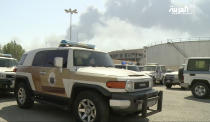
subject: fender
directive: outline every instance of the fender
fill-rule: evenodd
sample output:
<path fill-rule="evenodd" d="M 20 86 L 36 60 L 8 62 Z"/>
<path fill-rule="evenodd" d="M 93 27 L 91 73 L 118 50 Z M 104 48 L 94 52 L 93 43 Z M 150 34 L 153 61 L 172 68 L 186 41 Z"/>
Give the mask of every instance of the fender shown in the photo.
<path fill-rule="evenodd" d="M 89 84 L 79 83 L 75 83 L 72 88 L 71 98 L 73 98 L 76 93 L 75 93 L 78 89 L 79 91 L 82 90 L 86 89 L 95 90 L 99 92 L 103 95 L 107 97 L 111 97 L 111 92 L 110 92 L 104 88 L 100 86 L 96 85 Z"/>
<path fill-rule="evenodd" d="M 26 76 L 16 75 L 15 80 L 15 90 L 17 87 L 18 83 L 22 82 L 26 83 L 26 84 L 30 90 L 32 90 L 28 79 Z"/>

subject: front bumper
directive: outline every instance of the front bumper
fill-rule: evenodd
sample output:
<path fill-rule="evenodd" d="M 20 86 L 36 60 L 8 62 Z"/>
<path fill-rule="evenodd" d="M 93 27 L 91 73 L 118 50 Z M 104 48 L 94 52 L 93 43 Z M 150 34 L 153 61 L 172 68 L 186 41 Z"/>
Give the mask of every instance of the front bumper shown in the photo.
<path fill-rule="evenodd" d="M 157 91 L 152 89 L 152 90 L 141 91 L 132 93 L 113 93 L 109 103 L 112 110 L 116 112 L 120 112 L 120 114 L 130 114 L 134 113 L 139 112 L 141 113 L 143 117 L 147 117 L 148 116 L 156 113 L 161 111 L 162 110 L 162 106 L 163 92 L 161 91 Z M 155 110 L 149 108 L 155 105 L 157 105 L 157 109 Z"/>
<path fill-rule="evenodd" d="M 164 80 L 165 84 L 179 85 L 180 83 L 178 79 L 172 78 L 165 78 Z"/>
<path fill-rule="evenodd" d="M 14 79 L 0 79 L 0 89 L 3 90 L 9 90 L 13 88 L 14 88 Z"/>

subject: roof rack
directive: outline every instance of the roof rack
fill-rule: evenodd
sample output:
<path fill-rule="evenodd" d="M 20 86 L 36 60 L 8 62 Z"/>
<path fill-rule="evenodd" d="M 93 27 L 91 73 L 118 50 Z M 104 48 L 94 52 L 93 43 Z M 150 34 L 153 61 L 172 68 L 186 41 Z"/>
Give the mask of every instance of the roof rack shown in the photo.
<path fill-rule="evenodd" d="M 77 42 L 69 41 L 65 40 L 61 40 L 60 45 L 59 43 L 59 47 L 79 47 L 91 49 L 95 49 L 95 45 L 87 44 L 85 44 Z"/>
<path fill-rule="evenodd" d="M 0 53 L 0 57 L 5 57 L 12 58 L 12 55 L 10 54 L 6 54 Z"/>

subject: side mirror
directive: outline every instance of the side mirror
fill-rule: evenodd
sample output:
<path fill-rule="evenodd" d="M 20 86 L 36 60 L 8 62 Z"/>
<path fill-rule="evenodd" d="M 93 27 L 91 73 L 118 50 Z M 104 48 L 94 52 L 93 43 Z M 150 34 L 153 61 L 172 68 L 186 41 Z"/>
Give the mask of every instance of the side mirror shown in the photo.
<path fill-rule="evenodd" d="M 54 66 L 60 68 L 64 67 L 63 66 L 63 58 L 61 57 L 55 57 L 54 60 Z"/>

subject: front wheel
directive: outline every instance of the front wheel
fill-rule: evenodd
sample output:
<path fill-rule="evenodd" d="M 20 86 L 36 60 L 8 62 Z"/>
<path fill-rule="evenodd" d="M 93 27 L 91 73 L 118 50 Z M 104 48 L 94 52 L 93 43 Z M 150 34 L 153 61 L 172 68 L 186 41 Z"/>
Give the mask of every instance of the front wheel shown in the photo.
<path fill-rule="evenodd" d="M 33 106 L 34 102 L 34 101 L 32 97 L 31 91 L 29 89 L 26 85 L 25 83 L 20 83 L 17 85 L 16 94 L 15 92 L 16 96 L 16 100 L 18 104 L 19 107 L 22 108 L 29 108 Z"/>
<path fill-rule="evenodd" d="M 186 88 L 181 86 L 182 91 L 183 90 L 186 90 Z"/>
<path fill-rule="evenodd" d="M 201 98 L 202 99 L 207 97 L 209 93 L 209 86 L 208 88 L 207 84 L 201 82 L 197 82 L 199 83 L 196 83 L 193 85 L 191 90 L 194 97 L 199 98 Z"/>
<path fill-rule="evenodd" d="M 108 122 L 109 118 L 109 107 L 107 102 L 102 95 L 99 94 L 91 91 L 87 91 L 79 93 L 74 102 L 73 108 L 73 112 L 76 118 L 77 122 Z"/>
<path fill-rule="evenodd" d="M 172 84 L 166 84 L 166 86 L 169 90 L 172 86 Z"/>

